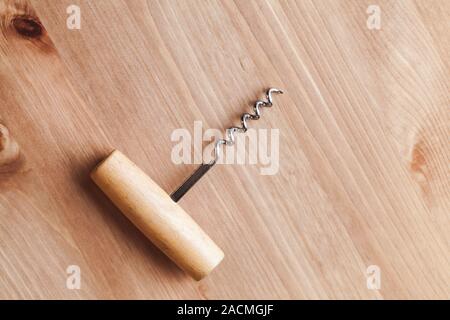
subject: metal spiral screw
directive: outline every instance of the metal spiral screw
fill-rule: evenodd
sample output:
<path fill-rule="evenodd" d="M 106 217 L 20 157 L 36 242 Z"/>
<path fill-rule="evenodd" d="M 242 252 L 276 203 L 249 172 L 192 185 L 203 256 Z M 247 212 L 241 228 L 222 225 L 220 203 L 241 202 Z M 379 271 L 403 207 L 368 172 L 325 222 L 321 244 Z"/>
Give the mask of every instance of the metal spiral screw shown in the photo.
<path fill-rule="evenodd" d="M 248 131 L 248 127 L 247 120 L 259 120 L 261 116 L 261 108 L 266 107 L 273 107 L 273 94 L 281 94 L 284 92 L 282 90 L 274 88 L 269 88 L 266 94 L 266 100 L 257 100 L 255 103 L 253 108 L 254 112 L 253 114 L 247 113 L 242 114 L 241 119 L 241 127 L 234 126 L 226 129 L 226 139 L 220 139 L 215 142 L 214 152 L 215 156 L 213 160 L 208 164 L 214 165 L 220 157 L 220 151 L 222 145 L 232 146 L 235 142 L 235 133 L 238 132 L 244 133 Z"/>
<path fill-rule="evenodd" d="M 235 142 L 235 134 L 239 132 L 244 134 L 248 129 L 248 120 L 259 120 L 261 116 L 261 108 L 266 107 L 273 107 L 273 94 L 283 94 L 282 90 L 274 88 L 270 88 L 266 93 L 266 100 L 257 100 L 253 106 L 254 113 L 244 113 L 241 117 L 241 127 L 234 126 L 227 129 L 226 130 L 224 139 L 220 139 L 215 142 L 214 149 L 214 159 L 210 162 L 201 164 L 199 168 L 174 192 L 171 195 L 172 200 L 176 202 L 212 167 L 216 163 L 220 156 L 221 146 L 223 145 L 232 146 Z"/>

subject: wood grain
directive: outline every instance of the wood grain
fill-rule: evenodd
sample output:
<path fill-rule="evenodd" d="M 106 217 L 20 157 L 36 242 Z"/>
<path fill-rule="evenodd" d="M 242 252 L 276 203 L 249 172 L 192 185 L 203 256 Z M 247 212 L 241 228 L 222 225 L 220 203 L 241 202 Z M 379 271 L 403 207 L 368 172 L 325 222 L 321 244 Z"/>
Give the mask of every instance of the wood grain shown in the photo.
<path fill-rule="evenodd" d="M 365 298 L 369 299 L 450 298 L 450 171 L 449 27 L 450 5 L 446 0 L 418 1 L 342 0 L 256 1 L 32 0 L 0 0 L 0 127 L 20 148 L 20 155 L 0 171 L 0 298 L 140 298 L 249 298 Z M 276 175 L 260 176 L 261 165 L 221 165 L 215 168 L 179 203 L 224 250 L 226 258 L 212 275 L 196 284 L 142 236 L 89 180 L 88 172 L 114 147 L 128 155 L 167 192 L 173 191 L 196 166 L 172 164 L 170 135 L 175 128 L 193 129 L 194 120 L 202 120 L 204 128 L 226 129 L 270 85 L 287 91 L 260 121 L 251 124 L 258 128 L 278 128 L 280 133 L 280 168 Z M 82 18 L 81 30 L 68 30 L 66 8 L 72 4 L 80 5 Z M 82 280 L 81 290 L 66 289 L 67 266 L 80 265 Z M 366 285 L 366 268 L 375 264 L 381 269 L 381 290 L 369 290 Z M 366 25 L 368 5 L 381 6 L 381 30 L 369 30 Z"/>

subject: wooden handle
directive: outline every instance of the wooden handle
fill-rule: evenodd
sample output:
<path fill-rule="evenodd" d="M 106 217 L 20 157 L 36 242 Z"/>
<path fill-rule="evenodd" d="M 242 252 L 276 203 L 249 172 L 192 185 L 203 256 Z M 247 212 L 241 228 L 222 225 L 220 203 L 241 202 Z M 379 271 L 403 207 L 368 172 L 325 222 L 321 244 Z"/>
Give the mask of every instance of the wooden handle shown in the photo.
<path fill-rule="evenodd" d="M 221 261 L 224 256 L 222 251 L 181 207 L 149 177 L 121 152 L 115 150 L 92 171 L 91 176 L 95 182 L 121 211 L 159 248 L 181 268 L 195 279 L 200 280 L 213 270 Z"/>

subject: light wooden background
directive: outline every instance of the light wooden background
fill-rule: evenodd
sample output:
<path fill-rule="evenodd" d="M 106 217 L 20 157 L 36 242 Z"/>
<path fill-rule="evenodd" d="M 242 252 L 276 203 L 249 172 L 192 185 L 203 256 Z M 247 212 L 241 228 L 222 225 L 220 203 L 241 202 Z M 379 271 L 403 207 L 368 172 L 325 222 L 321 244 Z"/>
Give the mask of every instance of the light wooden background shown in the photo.
<path fill-rule="evenodd" d="M 450 53 L 450 2 L 445 0 L 400 1 L 368 0 L 226 1 L 58 0 L 0 1 L 0 115 L 1 119 L 0 178 L 0 298 L 194 298 L 205 299 L 230 298 L 357 298 L 378 299 L 409 298 L 450 298 L 450 101 L 449 97 Z M 261 121 L 250 123 L 255 127 L 280 129 L 280 171 L 274 176 L 261 176 L 258 165 L 217 165 L 180 203 L 225 251 L 225 260 L 207 279 L 197 283 L 186 276 L 129 223 L 87 177 L 91 167 L 114 147 L 125 153 L 170 193 L 196 166 L 172 164 L 170 135 L 175 128 L 193 129 L 194 120 L 202 120 L 204 128 L 223 128 L 237 122 L 239 114 L 249 109 L 269 85 L 285 89 L 286 95 L 276 97 L 276 107 L 267 111 Z M 367 290 L 365 269 L 372 264 L 381 268 L 381 290 Z M 66 289 L 66 268 L 70 265 L 81 266 L 81 290 Z M 66 8 L 72 3 L 81 6 L 81 30 L 68 30 Z M 381 6 L 381 30 L 369 30 L 366 25 L 368 5 Z"/>

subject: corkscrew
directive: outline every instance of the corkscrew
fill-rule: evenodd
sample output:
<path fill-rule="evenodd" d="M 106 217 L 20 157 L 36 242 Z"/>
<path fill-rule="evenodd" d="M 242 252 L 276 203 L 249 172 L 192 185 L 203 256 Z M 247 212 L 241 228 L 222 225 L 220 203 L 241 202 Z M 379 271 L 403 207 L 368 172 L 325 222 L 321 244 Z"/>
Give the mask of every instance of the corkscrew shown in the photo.
<path fill-rule="evenodd" d="M 270 88 L 266 94 L 266 100 L 257 100 L 253 108 L 254 113 L 244 113 L 241 117 L 241 126 L 233 126 L 225 130 L 225 137 L 214 142 L 214 159 L 208 163 L 204 163 L 170 196 L 128 158 L 118 150 L 114 150 L 110 155 L 94 168 L 91 174 L 93 180 L 113 202 L 141 231 L 149 239 L 180 267 L 198 281 L 211 272 L 221 261 L 225 255 L 222 251 L 197 224 L 176 202 L 220 159 L 222 146 L 234 146 L 236 133 L 245 133 L 248 129 L 248 120 L 260 120 L 262 107 L 273 107 L 273 95 L 283 93 L 280 89 Z"/>
<path fill-rule="evenodd" d="M 208 163 L 202 163 L 196 171 L 188 178 L 185 181 L 179 188 L 170 195 L 173 201 L 178 202 L 194 185 L 197 182 L 214 166 L 220 157 L 220 151 L 222 146 L 233 146 L 235 142 L 235 133 L 245 133 L 248 129 L 248 120 L 259 120 L 261 116 L 261 108 L 266 107 L 273 107 L 273 94 L 283 94 L 282 90 L 274 88 L 267 89 L 266 100 L 257 100 L 254 105 L 253 109 L 254 113 L 244 113 L 241 117 L 241 127 L 233 126 L 225 130 L 225 138 L 216 140 L 214 147 L 214 157 L 212 161 Z"/>

